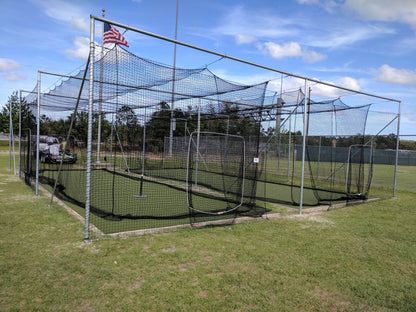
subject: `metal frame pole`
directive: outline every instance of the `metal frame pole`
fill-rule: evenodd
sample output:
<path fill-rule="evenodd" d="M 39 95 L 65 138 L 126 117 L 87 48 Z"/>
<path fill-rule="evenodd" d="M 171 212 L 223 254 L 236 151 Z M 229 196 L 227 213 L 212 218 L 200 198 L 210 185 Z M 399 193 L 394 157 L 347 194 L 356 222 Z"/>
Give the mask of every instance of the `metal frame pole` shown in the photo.
<path fill-rule="evenodd" d="M 146 143 L 145 145 L 146 137 L 146 105 L 144 108 L 144 114 L 143 131 L 143 136 L 142 153 L 142 167 L 141 178 L 143 179 L 145 171 L 145 149 Z"/>
<path fill-rule="evenodd" d="M 14 176 L 16 173 L 16 165 L 15 148 L 15 138 L 13 126 L 13 120 L 11 120 L 11 138 L 12 150 L 13 164 L 13 168 Z"/>
<path fill-rule="evenodd" d="M 307 115 L 307 105 L 308 101 L 307 88 L 307 79 L 305 79 L 305 87 L 304 106 L 304 110 L 303 131 L 303 135 L 302 152 L 302 156 L 301 177 L 301 186 L 300 195 L 299 210 L 299 214 L 303 214 L 302 213 L 304 186 L 304 172 L 305 164 L 306 144 L 306 139 L 308 126 L 307 123 L 308 122 Z"/>
<path fill-rule="evenodd" d="M 21 176 L 21 127 L 22 129 L 21 120 L 21 115 L 22 97 L 22 90 L 20 90 L 19 99 L 19 152 L 18 163 L 19 161 L 18 168 L 18 177 L 20 180 Z"/>
<path fill-rule="evenodd" d="M 15 175 L 16 173 L 16 165 L 15 154 L 15 150 L 14 143 L 15 145 L 14 136 L 13 126 L 12 109 L 13 109 L 12 106 L 13 101 L 10 101 L 9 106 L 9 170 L 11 170 L 11 165 L 12 159 L 13 157 L 13 170 Z"/>
<path fill-rule="evenodd" d="M 198 113 L 197 132 L 197 148 L 196 159 L 195 170 L 196 168 L 195 177 L 195 187 L 197 187 L 198 181 L 198 163 L 199 159 L 198 158 L 199 154 L 200 136 L 200 118 L 201 104 L 201 100 L 199 97 Z"/>
<path fill-rule="evenodd" d="M 393 197 L 393 198 L 396 197 L 396 192 L 397 176 L 398 158 L 399 151 L 400 133 L 400 124 L 401 106 L 401 102 L 400 100 L 399 105 L 398 117 L 397 132 L 396 151 L 395 163 L 394 176 Z"/>
<path fill-rule="evenodd" d="M 172 88 L 172 98 L 171 109 L 170 124 L 169 145 L 169 157 L 172 157 L 173 139 L 173 134 L 174 128 L 173 130 L 174 114 L 175 89 L 176 63 L 176 53 L 177 45 L 178 44 L 174 43 L 174 54 L 173 67 Z M 176 7 L 176 13 L 175 34 L 175 42 L 177 39 L 178 17 L 178 14 L 179 0 L 177 0 Z"/>
<path fill-rule="evenodd" d="M 104 29 L 104 24 L 103 22 L 102 29 L 102 40 L 101 49 L 100 70 L 100 79 L 99 100 L 98 124 L 97 135 L 97 163 L 100 163 L 101 137 L 102 119 L 102 97 L 103 87 L 102 83 L 103 77 L 103 67 L 104 47 L 103 43 Z M 104 19 L 105 15 L 105 9 L 102 9 L 102 16 Z"/>
<path fill-rule="evenodd" d="M 37 105 L 37 124 L 36 145 L 36 181 L 35 192 L 35 196 L 39 196 L 39 150 L 40 122 L 40 102 L 41 82 L 41 73 L 42 72 L 38 71 L 38 84 Z"/>
<path fill-rule="evenodd" d="M 85 212 L 85 221 L 84 238 L 84 242 L 89 242 L 90 208 L 91 184 L 91 168 L 92 146 L 92 127 L 93 101 L 93 97 L 94 75 L 94 43 L 95 23 L 95 19 L 91 15 L 90 22 L 90 67 L 89 94 L 88 117 L 88 125 L 87 148 L 87 160 L 86 183 L 86 189 Z"/>
<path fill-rule="evenodd" d="M 291 140 L 292 142 L 291 135 L 291 122 L 292 116 L 289 116 L 289 129 L 288 146 L 288 157 L 287 174 L 287 183 L 289 183 L 290 179 L 290 171 L 291 153 Z M 296 119 L 296 116 L 295 117 Z"/>
<path fill-rule="evenodd" d="M 321 140 L 322 136 L 320 134 L 319 139 L 319 145 L 318 152 L 317 167 L 317 180 L 319 180 L 319 171 L 320 163 L 321 147 Z"/>
<path fill-rule="evenodd" d="M 12 151 L 11 153 L 12 145 L 12 126 L 13 128 L 12 121 L 12 102 L 10 99 L 9 104 L 9 170 L 11 170 L 11 165 Z"/>

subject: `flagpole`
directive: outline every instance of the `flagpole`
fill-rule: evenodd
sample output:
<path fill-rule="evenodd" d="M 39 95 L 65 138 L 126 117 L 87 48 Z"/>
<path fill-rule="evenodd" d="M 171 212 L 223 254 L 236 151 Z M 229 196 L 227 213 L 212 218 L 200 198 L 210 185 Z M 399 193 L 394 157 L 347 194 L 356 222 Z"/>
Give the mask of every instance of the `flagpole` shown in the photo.
<path fill-rule="evenodd" d="M 100 164 L 100 155 L 101 135 L 101 126 L 102 120 L 101 122 L 102 116 L 101 118 L 102 108 L 102 91 L 103 67 L 103 48 L 104 50 L 103 42 L 104 28 L 104 24 L 103 22 L 102 29 L 102 40 L 101 49 L 100 70 L 100 79 L 99 100 L 99 110 L 98 115 L 97 144 L 97 158 L 96 162 Z M 105 15 L 105 9 L 102 9 L 102 16 L 104 19 Z"/>

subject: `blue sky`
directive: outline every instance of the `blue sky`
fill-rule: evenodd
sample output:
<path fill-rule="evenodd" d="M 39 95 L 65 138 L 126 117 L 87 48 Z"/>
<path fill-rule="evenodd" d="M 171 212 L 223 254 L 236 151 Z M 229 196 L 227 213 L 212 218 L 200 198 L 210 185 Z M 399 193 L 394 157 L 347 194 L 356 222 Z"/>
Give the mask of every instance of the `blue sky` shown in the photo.
<path fill-rule="evenodd" d="M 401 134 L 416 134 L 416 0 L 410 0 L 227 0 L 179 0 L 178 40 L 288 72 L 387 97 L 402 100 Z M 36 86 L 37 70 L 66 74 L 84 66 L 88 55 L 90 14 L 101 16 L 101 9 L 106 8 L 106 18 L 167 37 L 173 38 L 175 31 L 176 0 L 121 0 L 117 1 L 97 0 L 0 0 L 0 28 L 2 36 L 0 43 L 0 106 L 4 105 L 14 90 L 31 90 Z M 129 51 L 140 56 L 169 64 L 173 62 L 173 46 L 129 31 L 124 34 L 130 46 Z M 271 78 L 264 71 L 244 70 L 235 63 L 223 60 L 212 65 L 210 69 L 227 79 L 239 82 L 258 82 Z M 177 65 L 181 67 L 200 67 L 215 61 L 218 57 L 193 52 L 178 46 Z M 47 78 L 41 83 L 45 88 L 51 85 L 56 78 Z M 391 104 L 386 110 L 397 112 L 396 104 Z M 97 23 L 97 42 L 101 40 L 98 34 L 101 26 Z"/>

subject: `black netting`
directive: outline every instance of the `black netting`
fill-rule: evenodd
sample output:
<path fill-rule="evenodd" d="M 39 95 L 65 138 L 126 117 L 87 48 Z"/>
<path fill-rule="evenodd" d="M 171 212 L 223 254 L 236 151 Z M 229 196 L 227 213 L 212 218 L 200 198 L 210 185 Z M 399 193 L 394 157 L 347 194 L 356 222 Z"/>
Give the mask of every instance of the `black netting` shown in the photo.
<path fill-rule="evenodd" d="M 341 99 L 309 100 L 305 108 L 305 97 L 303 91 L 271 92 L 269 82 L 250 85 L 230 82 L 217 76 L 207 68 L 185 69 L 177 68 L 139 57 L 115 45 L 94 63 L 90 204 L 92 233 L 108 234 L 218 220 L 229 222 L 240 216 L 261 216 L 268 211 L 267 203 L 282 204 L 292 207 L 300 204 L 300 199 L 303 150 L 305 154 L 303 205 L 311 206 L 368 197 L 373 184 L 386 178 L 377 174 L 372 165 L 382 158 L 387 164 L 391 159 L 376 150 L 382 143 L 390 147 L 395 138 L 390 136 L 396 125 L 394 114 L 370 111 L 372 104 L 358 105 L 345 104 Z M 47 144 L 40 155 L 39 170 L 40 183 L 52 190 L 57 180 L 55 195 L 65 200 L 81 215 L 85 215 L 89 87 L 89 73 L 82 70 L 70 77 L 64 77 L 51 89 L 40 94 L 40 135 L 44 138 L 56 138 L 59 142 L 56 146 Z M 31 129 L 22 141 L 22 169 L 29 184 L 34 182 L 36 163 L 36 114 L 38 97 L 37 86 L 25 98 L 22 128 Z M 77 100 L 84 74 L 86 78 L 76 111 Z M 72 132 L 67 136 L 72 118 L 74 122 Z M 305 110 L 307 125 L 305 134 L 303 128 Z M 58 178 L 59 160 L 64 163 Z M 303 135 L 306 145 L 303 149 Z"/>

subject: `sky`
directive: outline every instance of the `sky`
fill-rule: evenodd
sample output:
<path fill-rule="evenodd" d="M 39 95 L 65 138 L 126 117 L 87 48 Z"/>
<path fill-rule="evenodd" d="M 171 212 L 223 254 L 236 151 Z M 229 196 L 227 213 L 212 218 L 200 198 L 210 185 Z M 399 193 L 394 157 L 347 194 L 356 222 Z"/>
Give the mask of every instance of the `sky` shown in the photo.
<path fill-rule="evenodd" d="M 180 41 L 283 71 L 327 82 L 333 84 L 402 101 L 401 110 L 401 134 L 416 135 L 416 0 L 194 0 L 179 0 L 177 38 Z M 177 0 L 120 0 L 116 1 L 98 0 L 0 0 L 0 97 L 0 107 L 6 104 L 12 93 L 19 90 L 32 91 L 37 82 L 38 70 L 63 74 L 71 74 L 84 67 L 89 54 L 90 15 L 101 16 L 103 8 L 107 19 L 174 39 Z M 270 79 L 278 81 L 281 76 L 245 66 L 203 53 L 192 53 L 189 49 L 178 46 L 176 65 L 183 68 L 199 68 L 209 64 L 209 68 L 224 79 L 245 83 L 255 83 Z M 173 61 L 173 45 L 120 28 L 130 46 L 128 50 L 137 55 L 171 65 Z M 50 76 L 42 79 L 42 92 L 50 87 L 58 78 Z M 398 103 L 391 102 L 384 110 L 398 113 Z M 101 42 L 100 33 L 102 23 L 96 22 L 96 41 Z M 316 86 L 312 93 L 320 93 Z M 290 84 L 281 87 L 290 89 Z"/>

